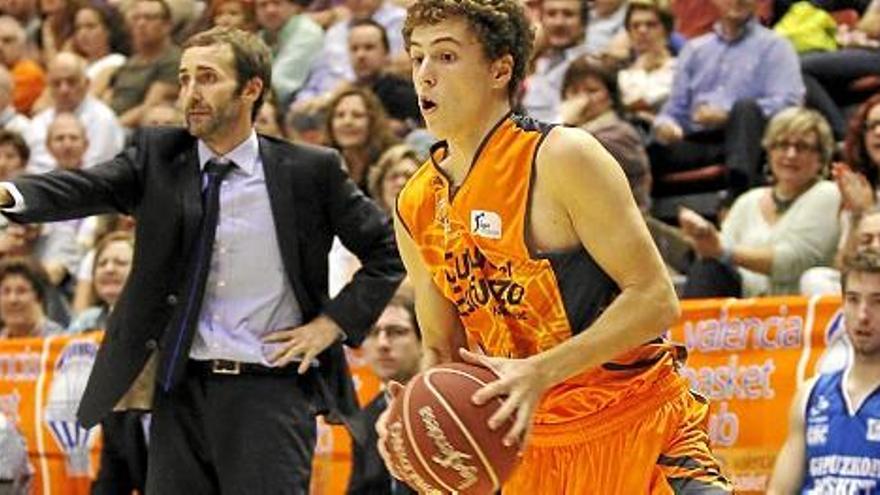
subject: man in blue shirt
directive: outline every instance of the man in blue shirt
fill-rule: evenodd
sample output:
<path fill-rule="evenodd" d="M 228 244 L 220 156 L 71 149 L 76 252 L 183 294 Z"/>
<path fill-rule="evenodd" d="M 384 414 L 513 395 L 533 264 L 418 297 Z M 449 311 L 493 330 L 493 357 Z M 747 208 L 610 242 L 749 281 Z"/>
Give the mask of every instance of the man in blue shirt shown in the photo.
<path fill-rule="evenodd" d="M 805 93 L 796 53 L 788 42 L 759 24 L 753 15 L 756 0 L 712 0 L 722 14 L 712 32 L 690 41 L 680 53 L 671 95 L 654 122 L 654 141 L 649 148 L 653 175 L 661 176 L 671 172 L 694 169 L 721 162 L 727 166 L 731 191 L 737 194 L 761 181 L 761 138 L 766 121 L 783 108 L 800 104 Z"/>
<path fill-rule="evenodd" d="M 821 375 L 801 388 L 793 401 L 789 421 L 789 435 L 778 457 L 768 493 L 772 495 L 800 493 L 811 494 L 852 494 L 877 493 L 880 488 L 880 396 L 877 392 L 880 387 L 880 251 L 866 248 L 846 260 L 842 277 L 844 318 L 847 336 L 852 348 L 851 358 L 845 369 L 829 374 Z"/>

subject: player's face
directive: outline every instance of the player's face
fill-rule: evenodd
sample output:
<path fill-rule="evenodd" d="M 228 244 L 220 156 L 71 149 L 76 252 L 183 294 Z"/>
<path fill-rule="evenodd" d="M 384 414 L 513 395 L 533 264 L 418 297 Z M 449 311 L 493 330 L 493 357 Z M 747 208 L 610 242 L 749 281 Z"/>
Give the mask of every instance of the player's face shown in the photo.
<path fill-rule="evenodd" d="M 419 99 L 419 104 L 428 129 L 436 138 L 447 139 L 449 135 L 462 132 L 474 122 L 479 120 L 487 102 L 497 97 L 490 90 L 492 64 L 486 57 L 479 40 L 465 20 L 460 18 L 454 18 L 432 25 L 417 26 L 411 34 L 410 51 L 413 79 Z"/>
<path fill-rule="evenodd" d="M 379 378 L 384 382 L 391 379 L 404 383 L 417 373 L 421 356 L 421 344 L 415 331 L 411 316 L 406 309 L 396 305 L 386 307 L 374 326 L 368 334 L 363 344 L 365 357 Z"/>
<path fill-rule="evenodd" d="M 232 48 L 225 44 L 205 47 L 193 47 L 186 50 L 182 56 L 179 75 L 180 89 L 180 107 L 184 109 L 187 128 L 192 135 L 205 140 L 218 137 L 227 131 L 240 119 L 249 119 L 250 109 L 242 100 L 237 90 L 238 85 L 233 60 Z"/>
<path fill-rule="evenodd" d="M 847 333 L 853 348 L 856 354 L 865 357 L 880 356 L 880 273 L 853 272 L 848 275 L 844 297 L 844 313 Z"/>

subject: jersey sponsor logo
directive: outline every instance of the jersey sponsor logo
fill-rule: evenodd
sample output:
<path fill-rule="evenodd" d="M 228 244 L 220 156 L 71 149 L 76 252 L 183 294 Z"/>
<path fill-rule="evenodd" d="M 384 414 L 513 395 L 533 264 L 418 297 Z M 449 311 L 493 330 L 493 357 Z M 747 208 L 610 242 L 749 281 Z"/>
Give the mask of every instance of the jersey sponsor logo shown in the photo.
<path fill-rule="evenodd" d="M 823 445 L 827 442 L 827 438 L 829 426 L 826 424 L 820 424 L 808 426 L 806 433 L 806 443 L 810 446 L 816 446 Z"/>
<path fill-rule="evenodd" d="M 476 235 L 491 239 L 501 239 L 502 235 L 502 224 L 500 216 L 495 212 L 484 210 L 472 210 L 470 215 L 471 223 L 471 232 Z"/>
<path fill-rule="evenodd" d="M 823 417 L 830 407 L 830 403 L 827 398 L 823 395 L 819 395 L 817 398 L 815 403 L 810 407 L 809 411 L 810 421 L 822 421 L 828 418 Z"/>
<path fill-rule="evenodd" d="M 866 440 L 874 442 L 880 442 L 880 419 L 872 418 L 867 418 L 867 423 Z"/>

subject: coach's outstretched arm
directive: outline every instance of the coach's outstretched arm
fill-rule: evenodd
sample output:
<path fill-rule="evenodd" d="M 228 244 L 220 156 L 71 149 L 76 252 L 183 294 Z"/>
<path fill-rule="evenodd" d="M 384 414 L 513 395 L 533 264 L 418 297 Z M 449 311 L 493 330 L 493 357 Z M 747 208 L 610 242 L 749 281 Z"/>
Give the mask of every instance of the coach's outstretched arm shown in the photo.
<path fill-rule="evenodd" d="M 792 495 L 800 493 L 804 478 L 804 469 L 806 457 L 805 424 L 804 416 L 805 402 L 811 388 L 809 384 L 800 388 L 792 401 L 789 416 L 789 431 L 786 441 L 777 457 L 767 493 L 769 495 Z"/>

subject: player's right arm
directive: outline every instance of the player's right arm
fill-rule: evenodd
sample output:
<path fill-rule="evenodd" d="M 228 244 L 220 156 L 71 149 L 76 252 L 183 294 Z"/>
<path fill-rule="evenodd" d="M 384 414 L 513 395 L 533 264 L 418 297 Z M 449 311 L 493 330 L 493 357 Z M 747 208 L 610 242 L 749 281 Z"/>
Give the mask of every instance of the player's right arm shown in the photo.
<path fill-rule="evenodd" d="M 395 214 L 395 234 L 400 255 L 414 288 L 415 308 L 422 335 L 423 358 L 422 365 L 423 369 L 442 363 L 461 360 L 457 349 L 467 347 L 464 329 L 455 306 L 440 291 L 423 261 L 416 244 L 403 224 L 398 214 Z"/>
<path fill-rule="evenodd" d="M 806 408 L 805 402 L 811 388 L 809 385 L 800 388 L 792 402 L 789 414 L 789 432 L 784 445 L 777 457 L 772 477 L 767 491 L 767 495 L 786 495 L 799 493 L 804 479 L 804 473 L 806 450 L 804 413 Z"/>

